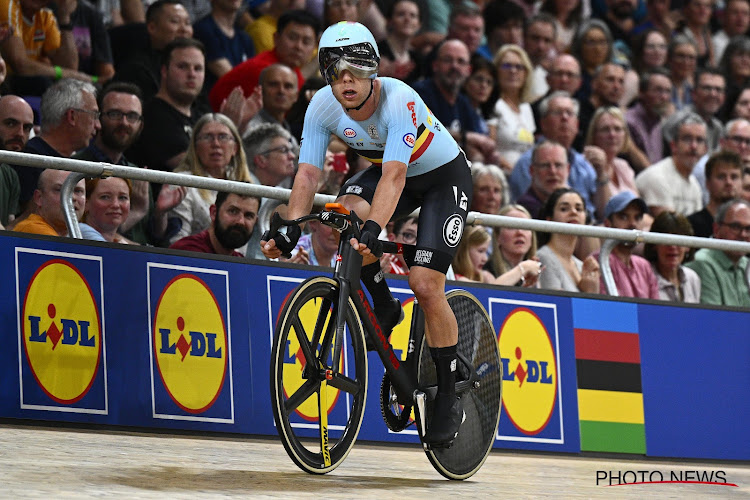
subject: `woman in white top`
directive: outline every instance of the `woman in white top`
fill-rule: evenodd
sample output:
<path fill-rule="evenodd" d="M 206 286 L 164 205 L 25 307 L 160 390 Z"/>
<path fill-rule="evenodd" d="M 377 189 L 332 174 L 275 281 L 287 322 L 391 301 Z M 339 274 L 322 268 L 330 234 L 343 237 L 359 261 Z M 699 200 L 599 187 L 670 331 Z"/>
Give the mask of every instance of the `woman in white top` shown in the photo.
<path fill-rule="evenodd" d="M 234 124 L 224 114 L 208 113 L 199 119 L 193 129 L 190 144 L 184 160 L 176 172 L 189 173 L 194 175 L 247 182 L 252 182 L 244 151 L 241 145 L 241 138 Z M 215 201 L 216 191 L 190 187 L 181 203 L 170 212 L 169 219 L 176 219 L 178 228 L 168 235 L 170 244 L 181 238 L 201 231 L 208 228 L 211 222 L 209 208 Z"/>
<path fill-rule="evenodd" d="M 539 284 L 540 288 L 555 290 L 572 291 L 577 291 L 589 293 L 599 293 L 600 285 L 600 273 L 598 263 L 594 257 L 590 256 L 583 262 L 574 256 L 578 236 L 559 233 L 551 233 L 539 232 L 538 236 L 541 247 L 536 254 L 544 267 L 544 272 L 540 277 Z M 586 218 L 585 204 L 580 194 L 571 188 L 559 188 L 552 193 L 541 210 L 540 218 L 553 221 L 574 224 L 585 224 Z"/>
<path fill-rule="evenodd" d="M 493 118 L 488 121 L 490 137 L 497 141 L 497 148 L 501 158 L 501 167 L 505 173 L 509 175 L 518 159 L 522 154 L 533 146 L 536 128 L 532 110 L 529 103 L 531 96 L 531 89 L 533 81 L 532 66 L 527 54 L 522 48 L 514 44 L 505 44 L 497 51 L 493 62 L 497 70 L 497 77 L 499 88 L 499 98 L 495 104 Z"/>

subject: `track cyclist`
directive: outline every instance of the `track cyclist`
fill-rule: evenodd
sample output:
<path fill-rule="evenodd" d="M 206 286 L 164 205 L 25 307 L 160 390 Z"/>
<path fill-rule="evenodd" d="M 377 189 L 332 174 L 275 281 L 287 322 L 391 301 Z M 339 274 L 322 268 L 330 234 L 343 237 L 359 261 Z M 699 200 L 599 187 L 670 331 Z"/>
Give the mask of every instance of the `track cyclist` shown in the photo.
<path fill-rule="evenodd" d="M 359 241 L 353 238 L 349 242 L 363 257 L 361 278 L 372 297 L 376 315 L 386 338 L 403 317 L 400 302 L 391 295 L 378 261 L 383 249 L 378 240 L 382 227 L 392 219 L 404 216 L 421 206 L 417 244 L 413 255 L 405 255 L 410 267 L 409 284 L 424 312 L 426 324 L 426 337 L 436 366 L 438 387 L 433 414 L 422 439 L 433 448 L 450 447 L 464 418 L 462 404 L 455 392 L 458 330 L 456 320 L 445 297 L 446 274 L 463 232 L 472 191 L 470 166 L 464 154 L 446 128 L 433 116 L 420 97 L 411 87 L 396 79 L 377 77 L 379 54 L 375 40 L 369 30 L 359 23 L 341 22 L 329 27 L 321 37 L 318 54 L 321 73 L 329 84 L 314 95 L 305 116 L 298 170 L 293 183 L 287 217 L 293 219 L 310 213 L 331 133 L 337 135 L 372 165 L 346 182 L 339 192 L 339 202 L 365 220 Z M 266 257 L 275 258 L 292 251 L 301 235 L 300 226 L 291 226 L 285 234 L 264 235 L 261 247 Z"/>

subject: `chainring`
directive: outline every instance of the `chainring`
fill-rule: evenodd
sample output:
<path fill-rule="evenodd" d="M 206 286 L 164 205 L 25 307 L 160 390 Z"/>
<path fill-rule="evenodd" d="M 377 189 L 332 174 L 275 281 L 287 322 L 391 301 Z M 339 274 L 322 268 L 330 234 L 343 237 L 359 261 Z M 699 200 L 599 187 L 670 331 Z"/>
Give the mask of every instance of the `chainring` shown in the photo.
<path fill-rule="evenodd" d="M 385 373 L 381 383 L 380 393 L 381 411 L 384 421 L 389 429 L 394 432 L 400 432 L 415 422 L 411 420 L 412 406 L 400 406 L 397 401 L 391 383 L 389 375 Z"/>

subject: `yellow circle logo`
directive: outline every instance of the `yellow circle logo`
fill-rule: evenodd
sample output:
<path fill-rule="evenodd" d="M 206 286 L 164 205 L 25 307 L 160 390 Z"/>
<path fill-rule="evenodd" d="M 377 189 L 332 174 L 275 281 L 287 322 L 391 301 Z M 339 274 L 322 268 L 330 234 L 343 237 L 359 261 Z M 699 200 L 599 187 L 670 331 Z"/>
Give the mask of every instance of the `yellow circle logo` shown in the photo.
<path fill-rule="evenodd" d="M 173 401 L 187 413 L 200 413 L 208 409 L 217 399 L 223 386 L 227 371 L 227 335 L 224 318 L 214 295 L 206 283 L 194 275 L 182 274 L 172 279 L 165 287 L 157 303 L 153 328 L 154 352 L 162 382 Z"/>
<path fill-rule="evenodd" d="M 557 394 L 557 378 L 555 354 L 548 332 L 539 317 L 527 308 L 517 308 L 507 317 L 501 328 L 498 341 L 503 364 L 503 406 L 513 424 L 522 433 L 531 435 L 539 433 L 545 428 L 553 412 Z"/>
<path fill-rule="evenodd" d="M 89 284 L 79 270 L 67 261 L 55 258 L 41 266 L 30 280 L 23 304 L 22 319 L 22 331 L 26 355 L 33 375 L 44 392 L 57 403 L 72 404 L 84 397 L 91 387 L 96 377 L 101 357 L 101 325 L 99 311 Z"/>
<path fill-rule="evenodd" d="M 292 327 L 288 340 L 283 373 L 283 385 L 286 398 L 295 393 L 308 379 L 303 379 L 302 375 L 306 365 L 306 361 L 298 340 L 299 333 Z M 309 341 L 314 331 L 313 325 L 315 325 L 320 309 L 320 298 L 308 300 L 300 310 L 298 315 L 301 324 L 309 326 L 305 328 L 306 335 Z M 318 400 L 316 392 L 297 407 L 296 412 L 304 420 L 317 422 L 319 419 Z M 326 392 L 328 405 L 327 415 L 331 413 L 337 402 L 341 391 L 327 384 Z M 322 331 L 327 331 L 329 321 L 335 321 L 329 309 Z M 343 372 L 346 368 L 346 358 L 342 351 L 340 365 Z M 329 353 L 329 359 L 333 355 Z"/>

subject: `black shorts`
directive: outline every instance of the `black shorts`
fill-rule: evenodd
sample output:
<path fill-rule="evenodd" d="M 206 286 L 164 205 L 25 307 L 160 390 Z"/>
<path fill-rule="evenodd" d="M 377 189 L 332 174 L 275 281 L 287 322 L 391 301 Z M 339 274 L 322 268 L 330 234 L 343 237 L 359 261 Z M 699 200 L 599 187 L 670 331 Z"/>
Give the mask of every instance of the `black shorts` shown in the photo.
<path fill-rule="evenodd" d="M 405 251 L 405 258 L 409 266 L 416 265 L 446 273 L 451 263 L 462 235 L 472 196 L 472 180 L 470 167 L 462 151 L 456 158 L 436 169 L 418 176 L 408 177 L 393 216 L 393 220 L 406 216 L 421 206 L 418 224 L 417 242 L 414 253 Z M 340 190 L 339 197 L 345 195 L 356 195 L 371 204 L 378 183 L 382 173 L 381 166 L 373 166 L 353 176 Z"/>

